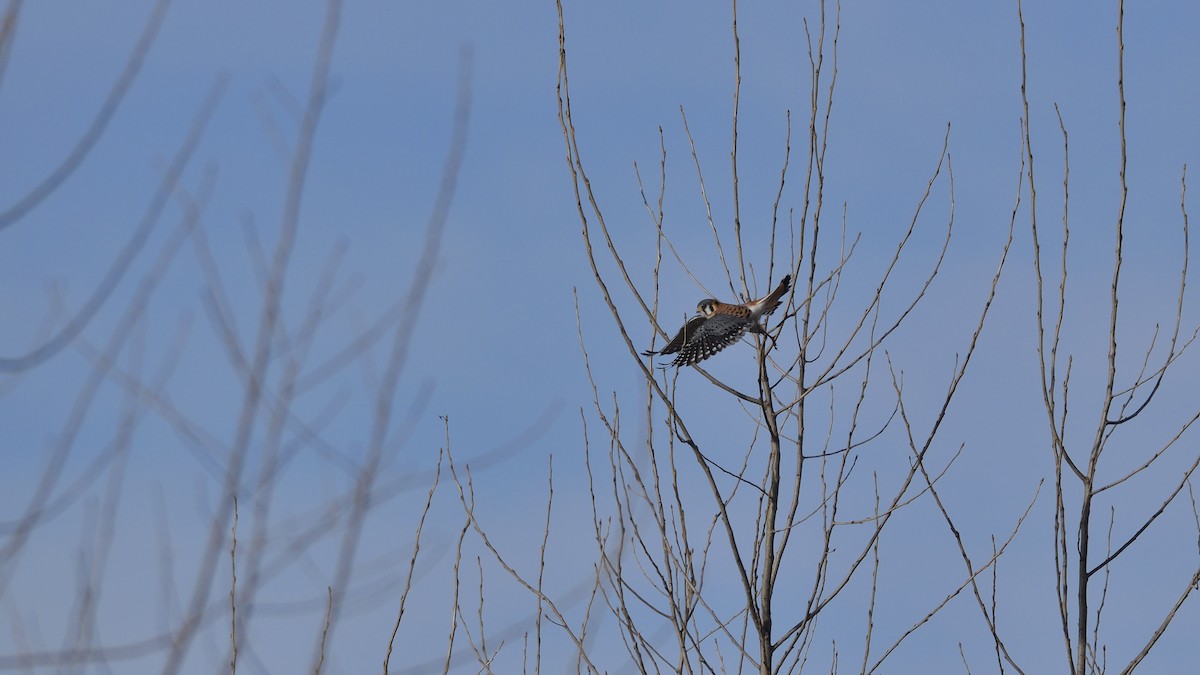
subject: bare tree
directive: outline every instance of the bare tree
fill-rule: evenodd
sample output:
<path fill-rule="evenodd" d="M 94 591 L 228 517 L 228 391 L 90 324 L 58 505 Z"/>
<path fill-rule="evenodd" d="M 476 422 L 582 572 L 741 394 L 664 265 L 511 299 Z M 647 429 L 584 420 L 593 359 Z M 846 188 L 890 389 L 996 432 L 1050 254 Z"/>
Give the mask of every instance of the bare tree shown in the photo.
<path fill-rule="evenodd" d="M 559 114 L 587 257 L 596 282 L 629 356 L 643 375 L 644 391 L 630 395 L 602 395 L 593 378 L 593 406 L 608 453 L 588 452 L 597 564 L 593 593 L 616 627 L 630 668 L 643 672 L 793 672 L 809 665 L 821 632 L 819 618 L 858 581 L 873 587 L 881 564 L 880 539 L 895 516 L 922 500 L 934 500 L 952 533 L 956 525 L 935 487 L 959 453 L 939 451 L 938 433 L 975 352 L 1012 242 L 1012 224 L 968 341 L 927 421 L 910 414 L 901 371 L 884 351 L 934 285 L 949 246 L 954 220 L 954 185 L 947 138 L 892 253 L 861 298 L 846 297 L 861 281 L 846 277 L 860 239 L 850 235 L 844 213 L 840 225 L 829 226 L 825 200 L 826 155 L 837 80 L 838 10 L 827 16 L 824 2 L 808 38 L 810 105 L 803 133 L 801 170 L 793 169 L 790 117 L 771 223 L 744 225 L 740 209 L 738 146 L 741 64 L 736 1 L 732 5 L 733 78 L 728 219 L 714 216 L 706 173 L 682 110 L 680 123 L 687 137 L 719 268 L 708 273 L 680 255 L 663 213 L 669 152 L 663 139 L 655 197 L 643 185 L 641 197 L 651 224 L 641 243 L 656 246 L 656 264 L 648 283 L 628 265 L 591 184 L 573 117 L 563 8 L 559 2 Z M 723 278 L 729 294 L 748 299 L 786 273 L 798 280 L 782 311 L 755 336 L 756 366 L 727 381 L 700 368 L 661 368 L 641 356 L 646 333 L 670 336 L 660 324 L 659 284 L 662 273 L 680 270 L 703 288 L 706 280 Z M 863 609 L 868 625 L 865 640 L 856 640 L 863 672 L 875 672 L 895 648 L 964 589 L 971 587 L 1001 658 L 1011 663 L 976 581 L 1000 556 L 1025 516 L 1018 517 L 1006 541 L 975 560 L 958 541 L 966 569 L 959 585 L 904 630 L 891 626 L 885 639 L 872 632 L 873 591 Z M 943 232 L 915 286 L 895 299 L 894 278 L 911 263 L 911 246 L 925 234 L 929 200 L 939 186 L 948 198 Z M 602 623 L 592 608 L 568 625 L 560 608 L 489 543 L 504 568 L 535 595 L 579 649 L 580 669 L 605 671 L 583 639 Z M 878 446 L 907 447 L 907 469 L 896 473 L 883 470 Z M 468 518 L 486 540 L 467 481 L 456 475 Z M 740 441 L 713 436 L 712 419 L 740 433 Z M 783 194 L 798 180 L 797 208 L 786 207 Z M 824 660 L 832 673 L 844 662 L 836 647 Z M 648 425 L 626 424 L 630 404 Z M 614 285 L 623 287 L 631 303 L 618 300 Z M 881 394 L 874 385 L 881 375 L 888 384 Z M 720 395 L 714 399 L 697 393 L 707 387 Z M 664 253 L 677 264 L 663 270 Z"/>
<path fill-rule="evenodd" d="M 1100 368 L 1092 359 L 1077 361 L 1062 342 L 1069 305 L 1088 306 L 1084 299 L 1068 300 L 1068 254 L 1071 248 L 1069 135 L 1063 117 L 1056 107 L 1063 156 L 1061 229 L 1057 233 L 1040 226 L 1026 74 L 1029 67 L 1021 0 L 1017 2 L 1021 31 L 1022 83 L 1029 217 L 1034 248 L 1033 271 L 1037 286 L 1036 327 L 1043 403 L 1047 418 L 1047 435 L 1053 458 L 1055 488 L 1054 531 L 1054 570 L 1066 665 L 1071 673 L 1107 672 L 1110 654 L 1116 658 L 1122 673 L 1132 672 L 1146 657 L 1200 582 L 1200 568 L 1178 581 L 1181 589 L 1176 601 L 1167 607 L 1150 609 L 1144 624 L 1146 634 L 1113 642 L 1100 628 L 1110 585 L 1122 583 L 1115 561 L 1137 555 L 1137 542 L 1186 490 L 1191 494 L 1191 479 L 1200 463 L 1200 454 L 1170 468 L 1163 459 L 1185 451 L 1181 442 L 1200 417 L 1200 408 L 1173 423 L 1159 418 L 1134 431 L 1147 417 L 1164 382 L 1196 339 L 1200 328 L 1182 329 L 1190 255 L 1185 166 L 1181 174 L 1179 278 L 1173 320 L 1164 348 L 1159 346 L 1160 330 L 1156 324 L 1138 366 L 1132 368 L 1117 339 L 1131 329 L 1119 310 L 1126 263 L 1126 208 L 1129 196 L 1125 76 L 1124 1 L 1117 0 L 1116 41 L 1119 163 L 1117 207 L 1111 224 L 1114 243 L 1107 307 L 1107 353 Z M 1119 493 L 1154 474 L 1162 483 L 1161 499 L 1149 513 L 1138 514 L 1134 528 L 1115 528 L 1116 512 L 1127 510 Z M 1067 420 L 1070 401 L 1096 398 L 1094 393 L 1071 387 L 1071 377 L 1083 368 L 1085 373 L 1103 373 L 1098 411 Z M 1142 449 L 1131 466 L 1127 456 L 1118 460 L 1114 450 L 1133 435 L 1133 444 Z"/>

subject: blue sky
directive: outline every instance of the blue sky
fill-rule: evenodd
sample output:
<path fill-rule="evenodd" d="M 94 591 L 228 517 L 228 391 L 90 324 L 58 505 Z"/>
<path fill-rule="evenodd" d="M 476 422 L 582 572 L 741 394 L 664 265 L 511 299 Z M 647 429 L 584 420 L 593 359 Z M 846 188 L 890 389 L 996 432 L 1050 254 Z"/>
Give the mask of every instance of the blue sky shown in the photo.
<path fill-rule="evenodd" d="M 298 326 L 331 251 L 346 246 L 335 288 L 343 302 L 312 343 L 311 364 L 320 363 L 408 292 L 448 150 L 462 49 L 471 52 L 471 105 L 467 147 L 443 241 L 396 398 L 395 456 L 380 473 L 398 486 L 368 520 L 347 610 L 330 651 L 330 673 L 377 669 L 395 611 L 416 519 L 447 432 L 460 462 L 501 450 L 474 478 L 492 537 L 520 564 L 535 565 L 544 514 L 548 457 L 554 456 L 555 504 L 550 584 L 565 597 L 593 571 L 581 408 L 593 453 L 607 454 L 578 343 L 581 327 L 605 408 L 619 395 L 629 442 L 639 438 L 642 375 L 618 336 L 587 265 L 557 115 L 557 22 L 553 4 L 347 1 L 330 74 L 333 88 L 316 137 L 284 307 L 287 326 Z M 135 228 L 207 92 L 223 74 L 229 82 L 181 183 L 190 192 L 214 181 L 201 224 L 213 248 L 243 342 L 250 343 L 262 293 L 248 230 L 269 249 L 278 230 L 292 143 L 325 12 L 321 3 L 175 1 L 135 83 L 95 148 L 59 191 L 0 234 L 0 348 L 6 357 L 24 351 L 88 297 Z M 925 302 L 888 346 L 923 424 L 968 339 L 1004 242 L 1021 168 L 1020 52 L 1014 3 L 857 3 L 842 8 L 837 87 L 826 172 L 825 223 L 862 236 L 844 293 L 851 308 L 869 295 L 937 162 L 948 123 L 955 182 L 955 231 L 943 271 Z M 633 164 L 656 190 L 661 132 L 667 151 L 666 230 L 709 290 L 724 288 L 680 115 L 685 109 L 719 228 L 733 220 L 729 163 L 733 45 L 726 3 L 568 3 L 566 15 L 571 84 L 581 151 L 608 221 L 639 284 L 652 279 L 654 232 L 638 191 Z M 1054 103 L 1071 134 L 1072 305 L 1064 343 L 1074 355 L 1081 433 L 1102 385 L 1113 218 L 1119 190 L 1114 7 L 1055 2 L 1026 7 L 1030 110 L 1042 224 L 1053 230 L 1061 221 L 1062 144 Z M 1197 8 L 1176 4 L 1127 8 L 1125 65 L 1130 171 L 1122 341 L 1131 378 L 1155 327 L 1173 319 L 1181 241 L 1180 172 L 1200 151 Z M 978 354 L 934 451 L 939 462 L 965 447 L 944 488 L 977 558 L 1008 532 L 1052 468 L 1037 382 L 1028 211 L 1023 200 L 1010 262 Z M 154 3 L 24 3 L 0 89 L 0 210 L 26 193 L 60 162 L 89 124 L 128 55 Z M 219 461 L 157 414 L 147 414 L 133 436 L 104 586 L 100 643 L 127 644 L 167 628 L 186 597 L 219 490 Z M 809 80 L 803 20 L 817 21 L 817 4 L 772 2 L 739 5 L 742 64 L 739 163 L 742 216 L 750 261 L 763 269 L 789 110 L 793 121 L 793 163 L 802 160 Z M 103 345 L 181 217 L 173 200 L 116 291 L 75 344 L 39 368 L 2 381 L 0 507 L 6 537 L 24 509 L 91 366 L 87 346 Z M 233 436 L 242 387 L 205 309 L 206 280 L 192 248 L 185 244 L 158 289 L 122 363 L 144 353 L 146 378 L 171 363 L 166 396 L 197 425 L 225 443 Z M 41 528 L 6 574 L 0 656 L 63 648 L 82 558 L 95 555 L 89 534 L 112 472 L 107 470 Z M 297 413 L 314 419 L 335 408 L 320 448 L 301 449 L 280 484 L 271 526 L 292 533 L 344 490 L 369 438 L 374 388 L 386 357 L 385 342 L 297 402 Z M 1112 636 L 1111 663 L 1122 663 L 1149 627 L 1195 567 L 1190 507 L 1181 500 L 1115 579 L 1103 628 Z M 1028 673 L 1062 662 L 1053 592 L 1049 484 L 1000 568 L 1011 651 Z M 270 580 L 243 663 L 247 672 L 293 672 L 309 665 L 337 543 L 336 535 Z M 958 553 L 929 504 L 913 509 L 882 544 L 896 562 L 881 573 L 880 641 L 889 642 L 962 576 Z M 450 613 L 448 570 L 463 516 L 444 472 L 418 567 L 420 579 L 393 662 L 418 669 L 443 653 Z M 961 641 L 976 673 L 993 663 L 976 607 L 962 597 L 889 660 L 883 672 L 958 670 Z M 1120 476 L 1192 414 L 1196 366 L 1185 359 L 1165 384 L 1152 417 L 1122 438 L 1107 471 Z M 113 437 L 127 392 L 110 379 L 102 387 L 69 457 L 57 495 L 82 478 Z M 714 448 L 748 444 L 740 407 L 686 369 L 682 407 L 705 418 L 697 427 Z M 949 210 L 945 176 L 936 186 L 884 312 L 897 310 L 939 245 Z M 1158 473 L 1131 484 L 1118 500 L 1116 535 L 1140 522 L 1197 452 L 1187 437 Z M 493 567 L 487 570 L 489 626 L 527 625 L 534 603 Z M 659 321 L 669 331 L 704 295 L 678 267 L 664 263 Z M 1187 605 L 1147 669 L 1168 673 L 1186 664 L 1199 615 Z M 812 660 L 826 663 L 830 640 L 861 650 L 862 607 L 833 605 Z M 184 673 L 220 668 L 225 632 L 213 626 L 193 644 Z M 714 374 L 750 384 L 752 351 L 743 343 L 713 359 Z M 616 292 L 635 341 L 648 347 L 652 332 L 626 291 Z M 870 465 L 881 472 L 905 470 L 903 446 L 885 446 Z M 162 654 L 112 661 L 111 672 L 156 672 Z M 520 667 L 519 631 L 503 638 L 508 669 Z M 612 673 L 629 667 L 618 645 L 600 660 Z M 800 209 L 799 173 L 783 195 L 783 209 Z M 162 579 L 165 532 L 175 559 L 174 581 Z M 555 644 L 547 672 L 574 662 Z M 615 640 L 610 619 L 594 639 Z M 465 654 L 453 672 L 477 670 Z"/>

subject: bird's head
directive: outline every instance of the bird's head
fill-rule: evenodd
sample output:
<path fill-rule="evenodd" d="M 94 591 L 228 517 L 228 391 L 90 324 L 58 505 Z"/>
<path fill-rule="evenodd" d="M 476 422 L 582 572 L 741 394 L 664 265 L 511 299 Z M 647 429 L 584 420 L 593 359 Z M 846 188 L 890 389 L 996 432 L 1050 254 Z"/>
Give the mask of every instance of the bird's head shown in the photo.
<path fill-rule="evenodd" d="M 715 312 L 718 301 L 714 299 L 710 298 L 709 299 L 705 299 L 699 302 L 697 306 L 697 310 L 699 314 L 707 318 L 712 316 Z"/>

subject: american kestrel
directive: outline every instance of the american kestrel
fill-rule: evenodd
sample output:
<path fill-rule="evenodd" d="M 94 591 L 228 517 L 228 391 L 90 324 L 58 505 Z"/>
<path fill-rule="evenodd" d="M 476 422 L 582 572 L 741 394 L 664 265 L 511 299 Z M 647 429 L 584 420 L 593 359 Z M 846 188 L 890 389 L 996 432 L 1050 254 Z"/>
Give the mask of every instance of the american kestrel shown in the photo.
<path fill-rule="evenodd" d="M 712 298 L 702 300 L 697 304 L 698 315 L 687 321 L 671 341 L 659 352 L 646 350 L 643 354 L 649 356 L 656 354 L 678 354 L 671 366 L 693 365 L 710 357 L 740 339 L 747 331 L 763 332 L 759 320 L 773 312 L 779 305 L 783 296 L 790 287 L 790 275 L 785 275 L 775 290 L 763 298 L 743 304 L 728 304 Z"/>

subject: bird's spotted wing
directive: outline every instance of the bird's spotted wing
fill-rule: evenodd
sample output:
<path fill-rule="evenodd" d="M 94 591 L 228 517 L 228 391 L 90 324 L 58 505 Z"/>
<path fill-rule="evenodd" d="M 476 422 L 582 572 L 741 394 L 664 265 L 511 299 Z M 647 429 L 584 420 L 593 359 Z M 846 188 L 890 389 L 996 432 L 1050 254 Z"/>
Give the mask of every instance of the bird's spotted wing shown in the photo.
<path fill-rule="evenodd" d="M 684 328 L 693 327 L 692 333 L 684 338 L 684 344 L 678 349 L 679 355 L 673 362 L 674 366 L 692 365 L 709 358 L 726 347 L 739 340 L 754 323 L 752 319 L 719 312 L 710 318 L 690 321 Z M 665 348 L 662 353 L 668 353 Z"/>
<path fill-rule="evenodd" d="M 652 355 L 656 353 L 665 355 L 679 352 L 682 347 L 695 335 L 701 325 L 705 323 L 707 319 L 701 316 L 690 318 L 684 325 L 663 349 L 658 352 L 648 351 L 644 352 L 645 355 Z"/>

